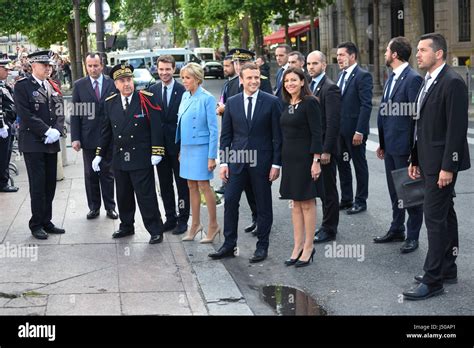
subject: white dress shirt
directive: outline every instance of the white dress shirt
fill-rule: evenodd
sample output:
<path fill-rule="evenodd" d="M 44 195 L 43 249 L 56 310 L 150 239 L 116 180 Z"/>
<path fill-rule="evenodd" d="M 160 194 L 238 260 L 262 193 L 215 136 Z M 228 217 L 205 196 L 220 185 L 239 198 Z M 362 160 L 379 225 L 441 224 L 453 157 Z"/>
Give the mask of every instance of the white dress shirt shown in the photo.
<path fill-rule="evenodd" d="M 244 99 L 244 107 L 245 115 L 247 118 L 247 114 L 248 104 L 249 102 L 248 97 L 252 97 L 252 114 L 251 116 L 253 119 L 256 102 L 258 95 L 259 90 L 257 88 L 257 91 L 251 95 L 247 95 L 244 91 L 243 93 Z"/>
<path fill-rule="evenodd" d="M 99 89 L 99 94 L 102 95 L 103 78 L 103 77 L 102 73 L 99 77 L 100 78 L 95 79 L 89 76 L 92 86 L 93 90 L 95 86 L 95 81 L 99 82 L 98 83 Z"/>
<path fill-rule="evenodd" d="M 126 97 L 122 95 L 121 94 L 122 105 L 124 110 L 125 110 L 126 104 L 125 98 L 126 99 L 128 99 L 128 103 L 130 107 L 131 103 L 131 102 L 133 94 L 131 95 L 127 97 Z"/>
<path fill-rule="evenodd" d="M 405 69 L 409 64 L 410 63 L 406 62 L 404 63 L 395 69 L 393 69 L 394 78 L 393 78 L 392 82 L 387 91 L 388 95 L 387 94 L 387 98 L 389 97 L 396 83 L 400 77 L 400 76 Z"/>

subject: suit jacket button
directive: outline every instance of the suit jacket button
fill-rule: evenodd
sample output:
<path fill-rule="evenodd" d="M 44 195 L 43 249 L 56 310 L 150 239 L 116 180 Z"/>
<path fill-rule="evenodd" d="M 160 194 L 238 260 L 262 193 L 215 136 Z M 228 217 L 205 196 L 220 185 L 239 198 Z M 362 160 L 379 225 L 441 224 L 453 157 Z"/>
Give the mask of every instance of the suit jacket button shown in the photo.
<path fill-rule="evenodd" d="M 124 149 L 122 148 L 118 149 L 121 151 Z"/>
<path fill-rule="evenodd" d="M 118 138 L 121 138 L 123 136 L 119 135 Z"/>
<path fill-rule="evenodd" d="M 135 126 L 137 126 L 139 125 L 135 123 Z"/>
<path fill-rule="evenodd" d="M 116 126 L 118 125 L 114 125 L 114 128 L 118 127 Z"/>
<path fill-rule="evenodd" d="M 132 138 L 135 136 L 131 135 L 131 139 Z"/>
<path fill-rule="evenodd" d="M 135 148 L 131 148 L 134 150 L 135 150 Z"/>

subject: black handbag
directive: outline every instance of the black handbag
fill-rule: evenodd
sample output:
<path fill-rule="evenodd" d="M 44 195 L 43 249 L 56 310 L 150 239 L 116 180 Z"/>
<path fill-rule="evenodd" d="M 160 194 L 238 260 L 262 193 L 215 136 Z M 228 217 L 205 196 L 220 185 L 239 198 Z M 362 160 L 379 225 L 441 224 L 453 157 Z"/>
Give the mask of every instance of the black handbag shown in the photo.
<path fill-rule="evenodd" d="M 408 175 L 408 169 L 406 166 L 405 168 L 397 169 L 391 172 L 394 184 L 395 189 L 397 194 L 399 208 L 402 209 L 417 206 L 423 204 L 424 196 L 424 181 L 421 177 L 415 180 L 411 179 Z"/>

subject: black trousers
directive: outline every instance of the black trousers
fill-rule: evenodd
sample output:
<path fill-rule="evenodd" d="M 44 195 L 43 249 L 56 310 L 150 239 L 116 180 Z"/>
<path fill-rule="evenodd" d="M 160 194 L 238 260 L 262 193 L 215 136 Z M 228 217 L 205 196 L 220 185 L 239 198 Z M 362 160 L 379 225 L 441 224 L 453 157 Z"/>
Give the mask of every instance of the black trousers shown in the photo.
<path fill-rule="evenodd" d="M 101 192 L 102 194 L 102 198 L 106 210 L 114 210 L 116 205 L 114 199 L 114 177 L 111 165 L 112 165 L 112 150 L 108 151 L 105 157 L 100 161 L 100 172 L 94 172 L 92 168 L 92 162 L 95 156 L 96 149 L 82 149 L 84 166 L 84 177 L 88 206 L 90 210 L 98 210 L 101 206 Z"/>
<path fill-rule="evenodd" d="M 42 228 L 49 229 L 55 226 L 51 223 L 52 215 L 52 203 L 55 195 L 57 171 L 57 153 L 25 152 L 24 157 L 28 175 L 32 216 L 29 222 L 29 227 L 32 232 Z"/>
<path fill-rule="evenodd" d="M 414 240 L 419 240 L 419 234 L 423 220 L 423 208 L 421 205 L 404 209 L 400 209 L 398 200 L 395 189 L 391 172 L 393 170 L 407 167 L 409 156 L 396 156 L 385 153 L 384 161 L 386 174 L 387 183 L 392 204 L 392 223 L 391 221 L 390 231 L 397 233 L 397 232 L 401 233 L 405 231 L 405 209 L 408 213 L 407 228 L 407 239 Z"/>
<path fill-rule="evenodd" d="M 325 165 L 321 165 L 321 170 L 322 174 L 319 180 L 322 180 L 322 187 L 323 191 L 321 200 L 322 202 L 323 218 L 321 227 L 331 233 L 336 235 L 339 221 L 339 195 L 337 189 L 336 179 L 337 171 L 336 157 L 332 154 L 330 163 Z"/>
<path fill-rule="evenodd" d="M 240 198 L 249 181 L 255 193 L 257 212 L 257 226 L 258 224 L 257 234 L 258 240 L 257 245 L 257 249 L 268 251 L 269 241 L 269 235 L 271 230 L 273 219 L 271 182 L 269 182 L 267 172 L 260 172 L 255 168 L 245 167 L 240 174 L 234 174 L 230 170 L 230 176 L 226 185 L 225 193 L 224 216 L 224 234 L 225 238 L 224 247 L 232 248 L 237 245 Z"/>
<path fill-rule="evenodd" d="M 337 159 L 337 164 L 339 173 L 341 192 L 341 202 L 352 202 L 353 198 L 352 175 L 350 161 L 353 161 L 356 176 L 357 186 L 355 198 L 355 203 L 364 207 L 366 206 L 366 201 L 368 197 L 368 193 L 369 175 L 366 157 L 366 141 L 365 136 L 363 143 L 358 146 L 353 146 L 352 143 L 353 136 L 341 136 L 339 138 L 341 147 L 341 151 Z"/>
<path fill-rule="evenodd" d="M 437 184 L 438 175 L 424 175 L 425 185 L 425 192 L 423 209 L 428 238 L 428 250 L 424 265 L 424 274 L 422 282 L 429 285 L 441 285 L 444 277 L 450 278 L 457 276 L 456 258 L 459 251 L 458 230 L 458 226 L 457 217 L 454 208 L 454 203 L 453 199 L 455 195 L 454 187 L 458 174 L 454 174 L 452 183 L 440 190 Z"/>
<path fill-rule="evenodd" d="M 10 177 L 9 172 L 9 164 L 11 157 L 13 142 L 13 136 L 11 133 L 11 129 L 8 129 L 8 137 L 4 139 L 5 138 L 0 138 L 0 188 L 2 188 L 9 185 L 9 181 Z"/>
<path fill-rule="evenodd" d="M 166 221 L 170 223 L 175 223 L 177 222 L 187 224 L 190 213 L 190 205 L 189 190 L 186 179 L 181 178 L 179 175 L 179 164 L 178 155 L 165 155 L 160 163 L 156 166 L 159 179 L 160 189 L 166 215 Z M 173 184 L 173 176 L 176 183 L 178 195 L 178 206 L 179 216 L 176 212 L 176 205 L 175 194 Z"/>
<path fill-rule="evenodd" d="M 163 225 L 160 214 L 156 192 L 153 167 L 150 165 L 148 169 L 143 169 L 130 171 L 114 170 L 117 194 L 117 199 L 120 221 L 120 229 L 124 231 L 134 231 L 134 219 L 136 207 L 135 202 L 135 195 L 143 219 L 144 225 L 148 232 L 153 236 L 163 232 Z"/>

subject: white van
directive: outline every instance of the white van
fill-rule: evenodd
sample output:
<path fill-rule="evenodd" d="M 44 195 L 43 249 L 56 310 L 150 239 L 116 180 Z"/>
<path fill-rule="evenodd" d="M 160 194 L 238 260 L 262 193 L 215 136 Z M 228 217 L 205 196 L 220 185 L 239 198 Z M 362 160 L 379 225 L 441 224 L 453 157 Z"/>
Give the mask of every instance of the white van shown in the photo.
<path fill-rule="evenodd" d="M 133 66 L 135 69 L 140 68 L 145 68 L 150 70 L 156 63 L 156 60 L 159 55 L 149 50 L 145 51 L 141 51 L 129 52 L 126 51 L 122 52 L 113 52 L 107 53 L 108 60 L 108 64 L 111 66 L 122 63 L 127 63 Z"/>
<path fill-rule="evenodd" d="M 215 61 L 216 59 L 215 50 L 212 48 L 200 47 L 196 47 L 198 48 L 194 48 L 193 51 L 197 57 L 203 61 L 207 62 L 208 61 Z"/>
<path fill-rule="evenodd" d="M 193 51 L 183 48 L 171 48 L 167 49 L 153 49 L 153 53 L 158 57 L 162 55 L 172 55 L 176 62 L 176 74 L 178 74 L 181 68 L 185 65 L 190 62 L 194 62 L 200 64 L 201 60 L 195 55 Z M 155 63 L 156 65 L 156 58 Z"/>

